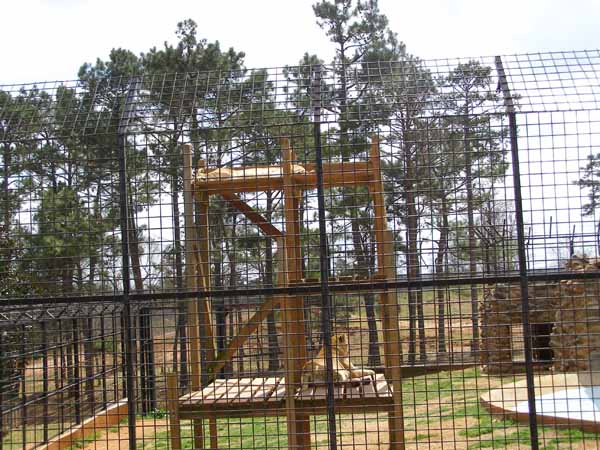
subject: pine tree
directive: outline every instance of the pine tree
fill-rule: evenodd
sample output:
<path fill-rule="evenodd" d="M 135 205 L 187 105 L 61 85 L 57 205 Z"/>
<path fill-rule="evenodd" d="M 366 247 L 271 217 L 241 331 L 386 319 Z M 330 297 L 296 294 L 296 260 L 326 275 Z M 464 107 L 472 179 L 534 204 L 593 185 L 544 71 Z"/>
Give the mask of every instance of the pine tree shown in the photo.
<path fill-rule="evenodd" d="M 324 100 L 324 107 L 337 115 L 339 131 L 329 130 L 326 136 L 328 146 L 335 155 L 347 160 L 365 153 L 368 147 L 368 135 L 376 129 L 377 117 L 369 118 L 359 109 L 366 104 L 365 93 L 369 92 L 369 62 L 389 57 L 389 47 L 404 47 L 397 42 L 396 36 L 388 28 L 388 19 L 380 11 L 376 0 L 365 1 L 341 0 L 324 0 L 312 5 L 318 23 L 335 47 L 335 55 L 331 68 L 335 82 L 333 87 Z M 340 201 L 338 205 L 331 205 L 332 210 L 350 223 L 350 232 L 356 273 L 362 277 L 370 277 L 375 271 L 375 258 L 373 245 L 373 229 L 366 219 L 369 213 L 365 206 L 365 190 L 361 188 L 342 188 L 339 195 Z M 364 296 L 365 307 L 369 328 L 369 364 L 375 366 L 380 364 L 380 360 L 375 310 L 375 296 L 367 292 Z"/>
<path fill-rule="evenodd" d="M 492 112 L 498 110 L 500 103 L 499 94 L 492 89 L 491 67 L 483 65 L 476 61 L 469 61 L 456 67 L 444 80 L 446 91 L 442 97 L 445 110 L 452 115 L 451 125 L 462 143 L 463 157 L 462 168 L 465 180 L 467 227 L 468 271 L 471 276 L 477 276 L 477 260 L 476 211 L 480 209 L 486 197 L 494 194 L 494 182 L 505 174 L 508 166 L 505 160 L 505 154 L 500 145 L 505 135 L 503 128 L 493 122 Z M 478 289 L 476 285 L 471 285 L 470 294 L 472 330 L 472 340 L 471 349 L 473 356 L 479 352 L 479 310 Z"/>

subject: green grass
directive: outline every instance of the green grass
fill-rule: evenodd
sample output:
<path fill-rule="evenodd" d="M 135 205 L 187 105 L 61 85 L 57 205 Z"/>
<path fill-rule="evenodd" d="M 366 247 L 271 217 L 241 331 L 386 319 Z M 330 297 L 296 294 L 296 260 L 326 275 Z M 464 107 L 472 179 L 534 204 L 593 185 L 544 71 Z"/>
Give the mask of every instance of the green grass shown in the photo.
<path fill-rule="evenodd" d="M 67 450 L 73 450 L 80 449 L 93 442 L 99 438 L 101 434 L 97 432 L 89 435 L 82 439 L 75 439 L 72 446 L 67 448 L 69 449 Z"/>
<path fill-rule="evenodd" d="M 168 415 L 168 410 L 161 408 L 157 408 L 152 411 L 146 415 L 145 414 L 144 418 L 155 419 L 163 419 L 167 417 Z"/>
<path fill-rule="evenodd" d="M 545 441 L 545 446 L 540 448 L 543 450 L 559 450 L 565 448 L 564 444 L 568 444 L 574 442 L 580 442 L 586 440 L 597 442 L 600 437 L 597 433 L 585 432 L 581 430 L 577 429 L 569 429 L 567 430 L 563 430 L 558 437 L 549 439 Z"/>
<path fill-rule="evenodd" d="M 465 449 L 499 449 L 518 444 L 520 448 L 529 448 L 530 432 L 526 424 L 521 424 L 492 415 L 479 404 L 479 396 L 492 386 L 501 384 L 504 379 L 481 374 L 478 368 L 426 375 L 405 380 L 403 384 L 403 396 L 407 442 L 424 444 L 441 440 L 455 421 L 452 439 L 462 440 Z M 255 449 L 259 450 L 287 448 L 287 429 L 285 417 L 262 417 L 258 418 L 242 418 L 218 419 L 219 448 Z M 540 448 L 544 450 L 557 450 L 566 449 L 577 443 L 595 444 L 600 438 L 600 434 L 585 432 L 575 429 L 557 429 L 539 426 Z M 140 450 L 170 450 L 168 431 L 160 431 L 137 444 Z M 311 417 L 311 430 L 314 444 L 327 444 L 327 420 L 325 416 Z M 367 434 L 360 426 L 354 433 L 348 425 L 353 416 L 344 415 L 338 417 L 338 430 L 344 429 L 342 441 L 349 442 L 355 437 Z M 193 448 L 192 421 L 183 421 L 182 426 L 182 442 L 184 450 Z M 22 448 L 21 430 L 15 430 L 4 438 L 4 449 Z M 384 415 L 361 415 L 353 417 L 357 424 L 386 421 Z M 41 430 L 33 428 L 27 431 L 26 442 L 41 442 Z M 71 446 L 73 450 L 81 448 L 99 436 L 93 435 Z M 163 419 L 166 415 L 166 410 L 156 410 L 144 418 Z M 209 447 L 208 437 L 209 433 L 206 425 L 205 432 L 205 447 Z M 114 425 L 108 431 L 117 432 L 119 427 Z M 511 376 L 505 381 L 510 382 L 517 380 Z M 120 425 L 128 423 L 125 417 Z"/>
<path fill-rule="evenodd" d="M 232 448 L 260 450 L 286 448 L 288 447 L 286 417 L 268 417 L 264 418 L 249 418 L 221 419 L 217 421 L 218 438 L 219 448 Z M 311 421 L 311 434 L 317 435 L 316 444 L 327 444 L 327 416 L 312 416 Z M 143 448 L 147 450 L 170 450 L 169 432 L 165 431 L 156 434 Z M 182 443 L 183 449 L 193 449 L 192 426 L 190 421 L 186 421 L 181 424 L 182 434 Z M 338 430 L 342 421 L 351 420 L 351 416 L 347 415 L 338 416 Z M 206 424 L 204 429 L 205 441 L 205 447 L 209 447 L 208 437 L 209 431 Z M 365 435 L 365 431 L 354 431 L 354 435 Z M 369 420 L 378 420 L 370 418 Z"/>
<path fill-rule="evenodd" d="M 254 449 L 281 448 L 287 448 L 287 429 L 284 416 L 263 418 L 221 419 L 217 421 L 220 448 L 250 448 Z M 156 434 L 153 438 L 143 449 L 164 450 L 171 449 L 167 431 Z M 182 445 L 185 450 L 193 448 L 192 428 L 191 422 L 182 422 Z M 209 447 L 208 435 L 209 431 L 206 425 L 204 431 L 205 439 L 205 447 Z"/>
<path fill-rule="evenodd" d="M 3 436 L 2 441 L 2 445 L 3 449 L 22 449 L 24 442 L 27 446 L 32 443 L 36 443 L 43 442 L 44 438 L 43 425 L 31 425 L 25 428 L 25 436 L 23 437 L 23 428 L 14 428 Z M 50 423 L 48 427 L 48 438 L 51 439 L 59 434 L 73 425 L 70 423 Z"/>
<path fill-rule="evenodd" d="M 490 389 L 487 383 L 483 382 L 486 378 L 481 377 L 478 369 L 473 369 L 416 377 L 403 383 L 403 396 L 406 409 L 412 404 L 415 408 L 427 405 L 428 417 L 416 420 L 406 419 L 407 429 L 415 429 L 415 436 L 409 440 L 420 441 L 427 439 L 440 439 L 439 432 L 432 424 L 446 421 L 467 420 L 473 424 L 457 431 L 457 435 L 463 438 L 468 444 L 467 449 L 497 449 L 516 444 L 523 448 L 529 448 L 530 440 L 530 431 L 526 424 L 519 424 L 511 420 L 491 415 L 479 402 L 480 395 Z M 585 432 L 578 429 L 556 429 L 548 427 L 538 427 L 538 433 L 541 444 L 540 448 L 544 450 L 560 450 L 578 442 L 598 442 L 600 434 Z M 423 428 L 430 430 L 431 434 L 422 433 Z M 513 376 L 510 381 L 515 381 Z"/>

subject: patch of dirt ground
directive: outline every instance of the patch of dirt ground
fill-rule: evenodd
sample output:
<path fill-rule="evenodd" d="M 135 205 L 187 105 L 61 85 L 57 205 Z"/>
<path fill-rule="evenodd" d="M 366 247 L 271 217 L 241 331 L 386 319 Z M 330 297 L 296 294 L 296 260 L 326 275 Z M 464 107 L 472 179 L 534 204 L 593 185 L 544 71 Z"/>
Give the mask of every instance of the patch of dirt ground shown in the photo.
<path fill-rule="evenodd" d="M 88 443 L 82 448 L 85 450 L 129 450 L 129 430 L 127 424 L 112 428 L 107 431 L 100 432 L 96 440 Z M 152 442 L 155 438 L 156 434 L 161 433 L 167 430 L 168 424 L 167 419 L 141 419 L 136 421 L 136 438 L 139 443 L 144 442 Z"/>

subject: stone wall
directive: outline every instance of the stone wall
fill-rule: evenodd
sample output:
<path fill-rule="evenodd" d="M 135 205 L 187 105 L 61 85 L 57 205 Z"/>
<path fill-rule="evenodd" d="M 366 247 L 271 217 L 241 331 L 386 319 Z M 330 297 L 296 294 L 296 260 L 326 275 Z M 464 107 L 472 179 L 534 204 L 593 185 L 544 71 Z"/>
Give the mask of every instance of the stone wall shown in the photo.
<path fill-rule="evenodd" d="M 497 373 L 509 372 L 513 370 L 513 346 L 511 329 L 513 325 L 521 324 L 521 292 L 520 285 L 498 284 L 485 292 L 480 308 L 481 316 L 481 363 L 487 371 Z M 529 285 L 530 315 L 530 322 L 535 330 L 544 324 L 553 323 L 555 314 L 555 305 L 558 295 L 559 288 L 558 284 L 545 283 Z M 536 347 L 534 343 L 535 352 L 541 351 L 541 346 Z"/>
<path fill-rule="evenodd" d="M 570 371 L 585 370 L 589 369 L 590 353 L 600 350 L 600 279 L 590 279 L 588 280 L 570 280 L 561 282 L 560 296 L 556 304 L 555 320 L 552 338 L 552 344 L 555 354 L 554 368 L 558 371 Z M 567 270 L 574 272 L 600 272 L 600 259 L 591 259 L 580 257 L 574 257 L 567 264 Z"/>
<path fill-rule="evenodd" d="M 588 368 L 590 352 L 600 350 L 600 280 L 566 280 L 559 283 L 533 283 L 529 285 L 530 319 L 533 335 L 534 359 L 541 359 L 553 354 L 553 369 L 559 371 L 584 370 Z M 521 324 L 521 293 L 519 284 L 499 284 L 486 290 L 480 309 L 481 315 L 481 352 L 480 361 L 486 371 L 496 373 L 509 372 L 513 370 L 513 346 L 511 332 L 511 326 Z M 600 271 L 600 260 L 581 257 L 572 257 L 565 266 L 568 272 L 585 272 Z M 544 348 L 550 346 L 551 352 Z"/>

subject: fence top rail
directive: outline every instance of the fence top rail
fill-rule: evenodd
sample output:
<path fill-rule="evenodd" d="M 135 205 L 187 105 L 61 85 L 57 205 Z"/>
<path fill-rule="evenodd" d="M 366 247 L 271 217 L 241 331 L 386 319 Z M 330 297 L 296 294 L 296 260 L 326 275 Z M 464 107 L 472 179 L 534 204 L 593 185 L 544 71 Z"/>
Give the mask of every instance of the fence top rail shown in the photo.
<path fill-rule="evenodd" d="M 199 113 L 201 127 L 216 119 L 210 111 L 219 106 L 261 113 L 271 112 L 283 124 L 295 119 L 284 111 L 290 107 L 291 92 L 309 91 L 314 66 L 286 66 L 280 67 L 220 71 L 157 73 L 141 72 L 135 76 L 76 80 L 41 81 L 36 83 L 0 85 L 0 112 L 24 132 L 34 125 L 35 119 L 24 114 L 10 118 L 10 106 L 18 99 L 27 99 L 41 105 L 49 98 L 61 99 L 61 108 L 68 108 L 68 116 L 56 117 L 57 125 L 74 127 L 84 123 L 87 134 L 108 132 L 107 126 L 116 127 L 117 120 L 105 122 L 100 116 L 115 114 L 114 102 L 132 86 L 136 86 L 134 125 L 138 123 L 137 132 L 144 132 L 156 117 L 157 105 L 167 105 L 172 120 L 189 116 L 194 105 Z M 476 114 L 500 114 L 504 111 L 495 61 L 498 56 L 484 56 L 422 60 L 407 54 L 395 60 L 369 62 L 358 65 L 322 65 L 323 123 L 336 122 L 338 112 L 328 110 L 328 100 L 335 102 L 335 93 L 346 79 L 352 79 L 352 96 L 364 96 L 362 108 L 346 119 L 358 122 L 377 114 L 381 98 L 392 104 L 416 102 L 426 105 L 419 114 L 425 117 L 461 116 L 460 109 L 449 110 L 448 106 L 462 89 L 461 82 L 468 82 L 487 92 L 479 93 L 492 102 L 468 112 Z M 600 104 L 600 49 L 504 55 L 500 56 L 518 113 L 597 110 Z M 251 97 L 250 93 L 268 94 L 273 99 L 268 104 Z M 308 96 L 299 107 L 309 109 L 311 101 Z M 4 139 L 8 126 L 0 129 L 0 139 Z"/>

